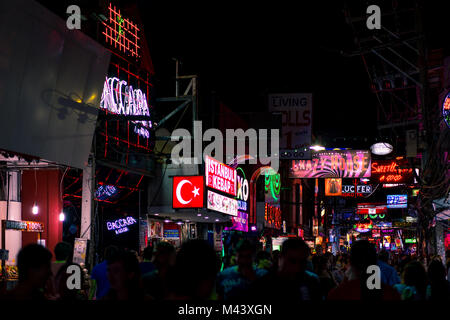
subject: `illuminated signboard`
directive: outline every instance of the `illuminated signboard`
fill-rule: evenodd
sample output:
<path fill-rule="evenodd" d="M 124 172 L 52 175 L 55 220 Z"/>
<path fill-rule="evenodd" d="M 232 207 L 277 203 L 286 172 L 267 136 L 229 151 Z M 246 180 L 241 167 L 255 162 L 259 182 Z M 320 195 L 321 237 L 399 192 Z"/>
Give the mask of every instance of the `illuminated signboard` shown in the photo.
<path fill-rule="evenodd" d="M 238 214 L 238 206 L 237 201 L 238 200 L 227 197 L 224 196 L 208 190 L 208 195 L 207 208 L 211 210 L 216 211 L 230 215 L 235 216 L 239 215 Z"/>
<path fill-rule="evenodd" d="M 108 9 L 109 19 L 102 22 L 105 28 L 102 34 L 105 35 L 105 41 L 119 51 L 136 58 L 140 57 L 140 29 L 131 21 L 129 19 L 122 16 L 120 10 L 110 4 Z"/>
<path fill-rule="evenodd" d="M 369 232 L 373 227 L 373 225 L 371 221 L 370 222 L 364 223 L 359 223 L 355 225 L 354 224 L 354 228 L 357 232 L 364 233 Z"/>
<path fill-rule="evenodd" d="M 129 231 L 128 226 L 130 226 L 135 224 L 138 222 L 132 217 L 128 217 L 124 218 L 118 219 L 114 221 L 110 221 L 106 223 L 108 231 L 109 230 L 110 231 L 114 230 L 116 234 L 120 234 Z"/>
<path fill-rule="evenodd" d="M 265 175 L 265 202 L 268 203 L 274 204 L 279 202 L 280 198 L 281 182 L 280 175 L 281 174 L 277 173 L 266 172 Z"/>
<path fill-rule="evenodd" d="M 325 195 L 328 196 L 341 196 L 342 194 L 342 179 L 340 178 L 329 178 L 325 179 Z"/>
<path fill-rule="evenodd" d="M 135 115 L 150 116 L 150 111 L 147 102 L 147 96 L 139 89 L 135 89 L 125 81 L 115 77 L 109 78 L 107 77 L 105 82 L 100 104 L 100 108 L 105 109 L 112 113 L 126 116 L 131 115 Z M 134 132 L 145 138 L 149 138 L 152 125 L 152 121 L 132 121 L 135 125 Z"/>
<path fill-rule="evenodd" d="M 249 193 L 249 185 L 244 172 L 242 168 L 239 167 L 236 169 L 238 173 L 236 177 L 237 181 L 237 193 L 236 198 L 238 202 L 238 210 L 247 211 L 247 204 Z"/>
<path fill-rule="evenodd" d="M 230 227 L 225 227 L 225 230 L 232 230 L 239 231 L 248 232 L 248 214 L 244 213 L 245 212 L 238 211 L 238 215 L 232 217 L 232 226 Z"/>
<path fill-rule="evenodd" d="M 203 176 L 174 176 L 173 179 L 173 189 L 172 202 L 173 208 L 202 208 L 204 201 L 204 189 Z"/>
<path fill-rule="evenodd" d="M 387 212 L 387 206 L 383 204 L 373 204 L 370 203 L 366 204 L 358 204 L 357 207 L 357 214 L 362 215 L 367 215 L 373 219 L 377 217 L 382 219 L 385 215 Z"/>
<path fill-rule="evenodd" d="M 32 221 L 19 221 L 7 220 L 3 220 L 5 224 L 5 229 L 22 231 L 31 232 L 44 232 L 44 224 L 40 222 Z"/>
<path fill-rule="evenodd" d="M 442 108 L 442 112 L 443 118 L 448 127 L 450 128 L 450 91 L 446 96 L 443 102 Z"/>
<path fill-rule="evenodd" d="M 405 243 L 410 243 L 408 244 L 412 243 L 416 243 L 418 241 L 414 238 L 407 238 L 406 240 L 405 238 Z"/>
<path fill-rule="evenodd" d="M 342 193 L 341 195 L 345 197 L 362 197 L 372 193 L 373 189 L 372 190 L 372 185 L 360 185 L 362 184 L 350 185 L 344 184 L 342 187 Z"/>
<path fill-rule="evenodd" d="M 293 160 L 289 175 L 290 178 L 362 178 L 371 176 L 371 156 L 369 151 L 352 150 L 338 151 L 325 151 L 313 153 L 311 160 Z"/>
<path fill-rule="evenodd" d="M 281 208 L 277 205 L 273 205 L 266 203 L 265 204 L 265 226 L 271 228 L 280 229 L 282 225 Z"/>
<path fill-rule="evenodd" d="M 116 195 L 117 195 L 118 191 L 118 190 L 115 186 L 111 185 L 100 185 L 97 190 L 95 194 L 95 195 L 98 200 L 105 200 L 111 198 Z"/>
<path fill-rule="evenodd" d="M 164 229 L 164 238 L 179 238 L 180 236 L 179 230 L 177 229 Z"/>
<path fill-rule="evenodd" d="M 407 195 L 387 195 L 387 208 L 407 208 Z"/>
<path fill-rule="evenodd" d="M 408 161 L 390 160 L 376 160 L 372 161 L 371 180 L 373 183 L 398 184 L 407 183 L 405 184 L 413 183 L 413 169 L 409 167 Z"/>
<path fill-rule="evenodd" d="M 237 174 L 235 169 L 224 164 L 208 156 L 205 156 L 205 166 L 206 186 L 207 186 L 219 191 L 224 192 L 233 196 L 236 196 L 237 186 L 236 182 L 237 178 L 236 179 Z"/>

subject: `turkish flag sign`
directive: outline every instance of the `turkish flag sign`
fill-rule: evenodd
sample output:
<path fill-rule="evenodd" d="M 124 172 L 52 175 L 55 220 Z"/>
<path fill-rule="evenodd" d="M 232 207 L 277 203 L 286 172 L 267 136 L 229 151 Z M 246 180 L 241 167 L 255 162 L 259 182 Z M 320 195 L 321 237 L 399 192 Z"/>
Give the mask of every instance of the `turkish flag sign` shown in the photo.
<path fill-rule="evenodd" d="M 204 176 L 174 176 L 173 179 L 173 208 L 202 208 L 204 200 Z"/>

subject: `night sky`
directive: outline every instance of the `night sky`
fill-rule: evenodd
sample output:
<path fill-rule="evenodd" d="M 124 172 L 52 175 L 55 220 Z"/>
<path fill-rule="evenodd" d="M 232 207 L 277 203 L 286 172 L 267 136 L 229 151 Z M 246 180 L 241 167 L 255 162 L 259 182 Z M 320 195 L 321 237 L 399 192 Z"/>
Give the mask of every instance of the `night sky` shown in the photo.
<path fill-rule="evenodd" d="M 229 1 L 214 1 L 209 3 L 161 1 L 138 1 L 144 20 L 147 38 L 156 72 L 156 83 L 160 96 L 173 95 L 175 67 L 172 56 L 183 60 L 182 74 L 198 74 L 200 78 L 201 113 L 206 114 L 210 105 L 210 96 L 213 91 L 217 98 L 235 111 L 257 111 L 266 108 L 268 93 L 313 92 L 313 131 L 316 135 L 341 136 L 370 136 L 376 134 L 376 96 L 370 92 L 369 80 L 360 56 L 346 58 L 339 54 L 340 50 L 349 52 L 355 49 L 352 30 L 345 22 L 343 1 L 303 1 L 299 4 L 272 2 L 268 4 L 259 3 L 245 4 Z M 427 22 L 428 32 L 435 43 L 440 41 L 435 30 L 441 31 L 438 16 L 444 15 L 434 3 L 424 14 L 432 17 Z"/>
<path fill-rule="evenodd" d="M 197 73 L 200 78 L 200 94 L 209 95 L 212 91 L 234 111 L 256 111 L 266 108 L 268 93 L 313 92 L 313 130 L 317 133 L 363 136 L 375 132 L 375 122 L 370 120 L 376 117 L 375 98 L 369 89 L 369 81 L 360 58 L 343 58 L 338 51 L 352 47 L 352 32 L 345 22 L 340 2 L 325 8 L 323 4 L 307 4 L 302 7 L 281 4 L 235 5 L 231 2 L 215 3 L 211 6 L 188 4 L 174 6 L 171 2 L 142 1 L 145 8 L 145 25 L 147 38 L 160 87 L 160 93 L 173 94 L 173 86 L 165 93 L 161 87 L 172 86 L 175 67 L 172 57 L 183 58 L 182 72 L 186 74 Z M 203 112 L 208 107 L 208 98 L 201 106 Z"/>

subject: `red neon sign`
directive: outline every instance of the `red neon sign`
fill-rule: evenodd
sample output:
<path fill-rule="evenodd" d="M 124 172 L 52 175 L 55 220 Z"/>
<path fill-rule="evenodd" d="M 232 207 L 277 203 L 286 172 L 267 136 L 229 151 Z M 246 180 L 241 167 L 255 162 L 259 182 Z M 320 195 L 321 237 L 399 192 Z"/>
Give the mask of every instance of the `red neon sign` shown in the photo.
<path fill-rule="evenodd" d="M 371 172 L 372 173 L 371 180 L 377 183 L 413 183 L 413 175 L 412 168 L 404 168 L 408 166 L 408 163 L 405 161 L 400 162 L 395 160 L 379 160 L 377 161 L 372 161 L 372 165 Z"/>
<path fill-rule="evenodd" d="M 113 46 L 123 53 L 129 54 L 133 57 L 138 58 L 140 57 L 139 34 L 138 36 L 140 30 L 137 25 L 122 16 L 120 10 L 115 7 L 116 6 L 112 7 L 111 2 L 108 9 L 109 13 L 109 18 L 106 22 L 102 22 L 106 29 L 102 33 L 105 37 L 105 42 Z"/>
<path fill-rule="evenodd" d="M 281 223 L 282 225 L 281 218 L 281 210 L 279 206 L 274 206 L 267 203 L 265 205 L 265 226 L 268 227 L 279 229 L 281 228 Z"/>

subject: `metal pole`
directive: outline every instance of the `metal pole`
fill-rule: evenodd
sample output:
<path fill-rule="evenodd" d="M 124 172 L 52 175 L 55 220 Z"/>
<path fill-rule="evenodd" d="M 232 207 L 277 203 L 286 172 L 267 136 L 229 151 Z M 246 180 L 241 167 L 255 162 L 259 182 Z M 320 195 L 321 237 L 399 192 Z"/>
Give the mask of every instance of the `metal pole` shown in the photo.
<path fill-rule="evenodd" d="M 180 60 L 176 59 L 176 91 L 175 96 L 178 97 L 179 95 L 179 82 L 178 78 L 179 74 L 179 61 Z"/>

